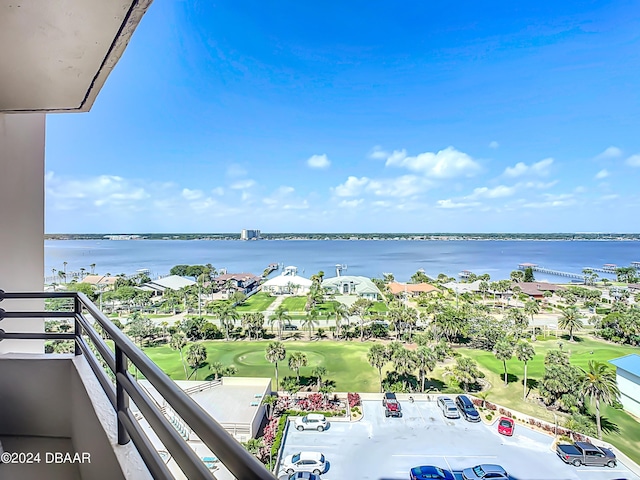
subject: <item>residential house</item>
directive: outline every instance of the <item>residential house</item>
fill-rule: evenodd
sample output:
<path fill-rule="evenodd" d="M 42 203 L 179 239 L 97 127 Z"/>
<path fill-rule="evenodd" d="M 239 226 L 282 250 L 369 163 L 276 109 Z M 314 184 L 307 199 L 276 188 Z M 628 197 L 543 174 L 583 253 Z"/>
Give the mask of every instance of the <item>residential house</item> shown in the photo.
<path fill-rule="evenodd" d="M 260 286 L 260 277 L 250 273 L 227 273 L 218 276 L 214 280 L 219 290 L 230 290 L 237 291 L 248 294 Z"/>
<path fill-rule="evenodd" d="M 624 409 L 640 419 L 640 355 L 636 354 L 630 354 L 608 361 L 612 364 L 616 366 L 616 378 L 618 387 L 620 391 L 620 399 Z"/>
<path fill-rule="evenodd" d="M 359 297 L 371 300 L 376 302 L 382 295 L 378 288 L 369 278 L 361 276 L 354 276 L 348 275 L 346 276 L 339 276 L 323 280 L 321 286 L 327 291 L 341 295 L 356 295 Z"/>
<path fill-rule="evenodd" d="M 539 300 L 544 299 L 544 293 L 547 291 L 554 293 L 558 291 L 566 290 L 566 288 L 562 286 L 546 282 L 514 282 L 511 286 L 519 286 L 523 293 L 534 299 Z"/>
<path fill-rule="evenodd" d="M 399 295 L 404 293 L 408 295 L 413 297 L 418 296 L 421 294 L 432 294 L 440 292 L 440 290 L 434 286 L 430 284 L 426 283 L 419 283 L 415 284 L 407 283 L 392 282 L 387 285 L 390 292 L 394 295 Z"/>
<path fill-rule="evenodd" d="M 168 289 L 176 291 L 180 290 L 182 288 L 196 285 L 196 282 L 188 278 L 176 275 L 172 275 L 145 283 L 139 287 L 142 290 L 152 292 L 153 295 L 161 295 Z"/>

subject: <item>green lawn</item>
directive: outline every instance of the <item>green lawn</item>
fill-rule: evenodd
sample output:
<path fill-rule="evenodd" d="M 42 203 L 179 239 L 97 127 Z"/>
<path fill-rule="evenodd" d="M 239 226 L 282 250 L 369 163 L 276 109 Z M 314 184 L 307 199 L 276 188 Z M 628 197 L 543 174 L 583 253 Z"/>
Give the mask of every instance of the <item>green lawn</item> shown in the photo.
<path fill-rule="evenodd" d="M 524 371 L 523 363 L 514 358 L 507 362 L 507 369 L 511 379 L 505 388 L 502 362 L 498 361 L 492 352 L 464 348 L 460 348 L 456 351 L 477 361 L 486 376 L 486 380 L 492 384 L 487 400 L 521 411 L 549 421 L 554 421 L 552 413 L 535 403 L 522 400 Z M 584 337 L 577 337 L 580 341 L 572 343 L 563 338 L 563 351 L 570 353 L 570 363 L 586 369 L 589 360 L 606 361 L 631 353 L 637 353 L 638 348 L 612 344 Z M 624 411 L 614 409 L 606 406 L 601 413 L 620 428 L 619 433 L 604 433 L 603 439 L 615 445 L 640 464 L 640 451 L 636 448 L 640 441 L 640 424 Z M 544 375 L 544 357 L 547 351 L 558 348 L 558 341 L 553 336 L 552 339 L 542 340 L 533 343 L 537 355 L 528 364 L 528 378 L 538 380 Z"/>
<path fill-rule="evenodd" d="M 372 312 L 381 313 L 389 311 L 387 305 L 383 302 L 374 302 L 372 307 L 371 310 Z"/>
<path fill-rule="evenodd" d="M 245 300 L 243 304 L 237 306 L 236 308 L 239 313 L 260 312 L 264 311 L 275 301 L 276 297 L 270 295 L 269 293 L 259 292 Z"/>
<path fill-rule="evenodd" d="M 292 296 L 284 299 L 282 303 L 283 308 L 285 308 L 290 312 L 304 312 L 304 308 L 308 299 L 304 296 Z"/>
<path fill-rule="evenodd" d="M 295 351 L 302 351 L 308 356 L 308 366 L 301 369 L 300 373 L 302 377 L 311 375 L 311 369 L 320 364 L 328 370 L 327 379 L 334 381 L 336 391 L 379 392 L 379 381 L 377 371 L 367 363 L 367 354 L 372 342 L 332 342 L 328 341 L 316 342 L 297 342 L 284 341 L 288 356 Z M 269 341 L 250 342 L 242 341 L 235 342 L 205 341 L 209 363 L 220 362 L 225 366 L 234 365 L 238 370 L 238 376 L 275 377 L 274 366 L 265 360 L 265 350 Z M 166 346 L 144 348 L 145 353 L 166 373 L 173 379 L 184 379 L 184 372 L 178 353 Z M 287 360 L 279 364 L 279 379 L 296 373 L 288 369 Z M 198 379 L 203 379 L 211 374 L 207 365 L 198 371 Z"/>

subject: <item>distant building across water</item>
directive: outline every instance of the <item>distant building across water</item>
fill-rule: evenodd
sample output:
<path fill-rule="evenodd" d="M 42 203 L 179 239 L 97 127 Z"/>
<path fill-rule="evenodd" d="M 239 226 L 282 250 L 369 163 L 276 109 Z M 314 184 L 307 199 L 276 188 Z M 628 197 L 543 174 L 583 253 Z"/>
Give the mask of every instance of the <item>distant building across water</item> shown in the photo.
<path fill-rule="evenodd" d="M 243 229 L 241 233 L 241 240 L 247 240 L 260 239 L 260 230 L 257 230 Z"/>

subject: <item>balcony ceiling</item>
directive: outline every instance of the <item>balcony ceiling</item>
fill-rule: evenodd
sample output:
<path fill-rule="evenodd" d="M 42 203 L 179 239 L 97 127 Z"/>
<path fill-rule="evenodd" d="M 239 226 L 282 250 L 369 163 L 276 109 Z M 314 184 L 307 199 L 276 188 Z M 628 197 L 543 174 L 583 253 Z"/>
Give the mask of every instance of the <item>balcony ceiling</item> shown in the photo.
<path fill-rule="evenodd" d="M 152 0 L 0 0 L 0 112 L 83 112 L 89 110 L 109 74 L 118 61 L 131 37 Z"/>

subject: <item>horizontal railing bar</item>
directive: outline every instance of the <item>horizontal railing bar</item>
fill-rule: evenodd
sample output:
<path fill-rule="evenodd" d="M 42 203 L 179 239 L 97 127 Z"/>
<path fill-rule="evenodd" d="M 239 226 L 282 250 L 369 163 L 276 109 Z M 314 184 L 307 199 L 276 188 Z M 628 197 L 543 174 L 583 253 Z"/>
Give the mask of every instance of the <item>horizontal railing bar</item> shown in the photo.
<path fill-rule="evenodd" d="M 0 291 L 0 302 L 4 299 L 37 299 L 60 298 L 75 298 L 77 292 L 45 292 L 41 291 L 27 292 L 15 292 L 7 293 L 9 292 Z"/>
<path fill-rule="evenodd" d="M 75 340 L 83 352 L 86 359 L 97 378 L 115 411 L 116 409 L 116 399 L 115 388 L 112 382 L 99 363 L 97 359 L 84 340 L 80 337 Z"/>
<path fill-rule="evenodd" d="M 79 297 L 87 310 L 96 321 L 98 321 L 129 359 L 155 388 L 171 407 L 212 451 L 235 477 L 244 480 L 276 479 L 256 457 L 251 454 L 209 415 L 201 406 L 196 403 L 173 382 L 169 380 L 165 373 L 142 352 L 125 334 L 112 324 L 104 314 L 82 293 L 78 292 Z"/>
<path fill-rule="evenodd" d="M 128 409 L 126 413 L 122 411 L 117 414 L 118 418 L 125 426 L 135 446 L 144 460 L 148 469 L 155 480 L 175 480 L 175 478 L 159 455 L 152 443 L 144 433 L 140 431 L 136 420 L 132 419 L 130 411 Z"/>
<path fill-rule="evenodd" d="M 160 440 L 169 451 L 189 480 L 200 478 L 210 480 L 212 476 L 209 470 L 195 452 L 184 440 L 175 429 L 157 409 L 152 406 L 149 399 L 145 394 L 141 392 L 139 386 L 131 380 L 131 376 L 127 374 L 117 373 L 117 380 L 122 384 L 127 392 Z"/>
<path fill-rule="evenodd" d="M 91 326 L 87 320 L 82 314 L 78 314 L 76 318 L 79 322 L 84 332 L 91 340 L 103 359 L 108 365 L 112 372 L 116 372 L 115 361 L 115 354 L 108 346 L 104 340 Z"/>
<path fill-rule="evenodd" d="M 30 340 L 34 339 L 45 340 L 75 340 L 75 333 L 58 333 L 36 332 L 5 332 L 2 330 L 0 330 L 0 339 L 28 339 Z"/>
<path fill-rule="evenodd" d="M 63 318 L 74 318 L 74 312 L 72 311 L 67 312 L 47 311 L 26 311 L 22 312 L 18 311 L 14 312 L 5 312 L 7 311 L 1 313 L 0 318 Z"/>
<path fill-rule="evenodd" d="M 186 394 L 121 331 L 81 292 L 45 292 L 23 293 L 6 293 L 0 290 L 0 299 L 79 298 L 83 307 L 104 330 L 133 365 L 140 371 L 172 408 L 236 478 L 244 480 L 275 480 L 275 476 L 270 472 L 232 436 L 199 405 Z M 130 417 L 119 411 L 118 416 L 134 439 L 134 434 L 140 442 L 142 437 Z M 159 458 L 155 451 L 142 451 L 145 447 L 140 447 L 145 463 L 151 454 L 154 460 Z M 154 465 L 148 464 L 150 469 Z M 122 374 L 118 376 L 119 382 Z"/>

